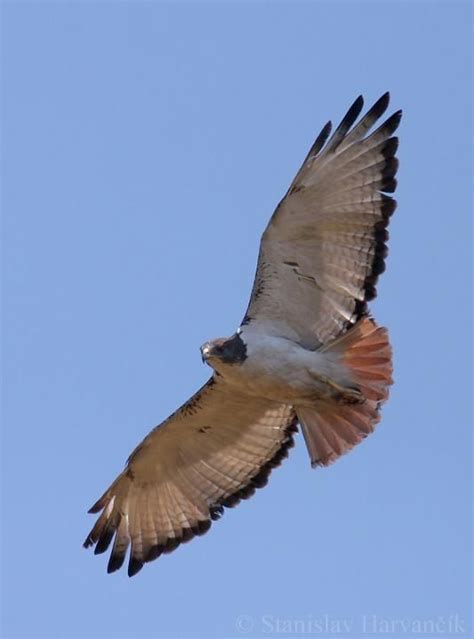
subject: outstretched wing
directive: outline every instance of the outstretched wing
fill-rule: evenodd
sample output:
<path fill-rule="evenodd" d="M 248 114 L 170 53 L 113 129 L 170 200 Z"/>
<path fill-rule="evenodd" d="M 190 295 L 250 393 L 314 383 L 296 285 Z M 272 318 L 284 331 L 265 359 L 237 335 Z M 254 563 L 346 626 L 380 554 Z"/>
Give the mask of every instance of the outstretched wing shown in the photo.
<path fill-rule="evenodd" d="M 296 430 L 296 420 L 291 407 L 240 394 L 217 378 L 211 378 L 207 384 L 167 420 L 149 434 L 131 455 L 124 470 L 89 512 L 102 512 L 84 544 L 85 548 L 95 544 L 95 554 L 104 553 L 114 539 L 107 572 L 118 570 L 123 564 L 127 550 L 131 544 L 128 573 L 131 577 L 142 568 L 143 564 L 175 549 L 179 544 L 207 531 L 212 521 L 222 516 L 224 507 L 232 507 L 266 484 L 271 469 L 279 465 L 293 443 L 292 433 Z"/>
<path fill-rule="evenodd" d="M 395 192 L 398 162 L 395 156 L 399 140 L 392 136 L 400 121 L 401 111 L 396 112 L 374 131 L 369 133 L 373 126 L 386 110 L 389 103 L 389 94 L 385 93 L 354 127 L 363 106 L 363 97 L 357 98 L 330 139 L 331 122 L 327 124 L 319 135 L 285 196 L 276 209 L 262 237 L 256 276 L 251 298 L 243 323 L 264 323 L 266 333 L 271 332 L 297 340 L 308 348 L 316 348 L 333 339 L 364 314 L 366 302 L 375 296 L 375 285 L 379 274 L 384 270 L 388 221 L 396 206 L 394 199 L 385 194 Z"/>

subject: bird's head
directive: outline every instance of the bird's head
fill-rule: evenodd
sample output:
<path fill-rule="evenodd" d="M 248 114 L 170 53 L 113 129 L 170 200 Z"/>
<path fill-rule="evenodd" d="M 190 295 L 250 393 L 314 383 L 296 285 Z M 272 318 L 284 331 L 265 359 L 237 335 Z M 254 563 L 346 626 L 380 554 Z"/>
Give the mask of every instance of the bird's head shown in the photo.
<path fill-rule="evenodd" d="M 217 370 L 220 364 L 241 364 L 247 358 L 247 348 L 239 333 L 235 333 L 231 338 L 218 338 L 205 343 L 201 347 L 201 352 L 202 360 L 210 366 Z"/>

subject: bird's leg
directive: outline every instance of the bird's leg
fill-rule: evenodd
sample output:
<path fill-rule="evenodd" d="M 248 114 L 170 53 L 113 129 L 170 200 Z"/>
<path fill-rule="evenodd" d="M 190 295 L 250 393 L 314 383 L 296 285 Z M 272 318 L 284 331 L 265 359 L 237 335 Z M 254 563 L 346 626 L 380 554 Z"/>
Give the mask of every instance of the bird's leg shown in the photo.
<path fill-rule="evenodd" d="M 326 395 L 342 404 L 359 404 L 364 402 L 364 397 L 360 390 L 354 387 L 345 387 L 339 384 L 329 377 L 323 375 L 311 373 L 311 376 L 318 381 L 321 385 L 325 387 Z"/>

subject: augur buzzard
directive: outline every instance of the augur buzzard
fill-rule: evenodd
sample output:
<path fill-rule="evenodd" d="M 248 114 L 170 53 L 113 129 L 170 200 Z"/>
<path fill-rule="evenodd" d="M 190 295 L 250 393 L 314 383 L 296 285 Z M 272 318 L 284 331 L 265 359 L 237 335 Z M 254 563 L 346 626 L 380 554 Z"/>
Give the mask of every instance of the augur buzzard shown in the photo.
<path fill-rule="evenodd" d="M 293 445 L 293 436 L 300 424 L 313 467 L 329 465 L 371 433 L 380 418 L 380 405 L 387 399 L 391 376 L 391 350 L 386 329 L 378 326 L 368 314 L 367 302 L 374 298 L 377 278 L 384 271 L 388 223 L 397 203 L 390 195 L 396 188 L 398 138 L 392 136 L 400 122 L 401 110 L 372 130 L 389 105 L 389 93 L 385 93 L 357 123 L 363 104 L 362 96 L 357 98 L 331 137 L 331 122 L 326 123 L 262 235 L 254 286 L 245 316 L 234 336 L 213 340 L 200 347 L 203 360 L 214 370 L 210 379 L 193 397 L 154 430 L 132 452 L 123 471 L 89 511 L 101 514 L 83 545 L 94 546 L 96 555 L 105 552 L 113 540 L 107 572 L 119 570 L 130 546 L 128 573 L 132 577 L 147 563 L 209 529 L 212 521 L 265 485 L 272 469 L 279 465 Z"/>

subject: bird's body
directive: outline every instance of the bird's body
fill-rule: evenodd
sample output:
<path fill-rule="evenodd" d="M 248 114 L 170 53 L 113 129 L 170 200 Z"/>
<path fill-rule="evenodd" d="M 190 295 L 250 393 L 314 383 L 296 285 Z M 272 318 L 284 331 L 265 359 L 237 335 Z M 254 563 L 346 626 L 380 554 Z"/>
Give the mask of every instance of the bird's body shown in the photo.
<path fill-rule="evenodd" d="M 317 350 L 310 350 L 287 338 L 265 333 L 261 327 L 243 326 L 239 334 L 229 339 L 237 339 L 241 341 L 246 354 L 244 358 L 235 362 L 210 359 L 209 363 L 223 378 L 227 383 L 250 395 L 261 397 L 277 402 L 293 405 L 302 404 L 312 406 L 317 399 L 323 399 L 334 394 L 336 385 L 340 388 L 346 387 L 349 395 L 351 391 L 350 375 L 334 353 Z M 327 380 L 331 380 L 333 386 L 329 385 Z"/>
<path fill-rule="evenodd" d="M 232 337 L 215 339 L 200 347 L 202 356 L 214 371 L 209 381 L 177 411 L 152 431 L 130 455 L 124 470 L 89 511 L 100 514 L 84 545 L 101 554 L 113 543 L 107 571 L 119 570 L 130 547 L 128 574 L 134 575 L 147 563 L 207 530 L 214 519 L 265 484 L 272 469 L 286 457 L 299 423 L 313 467 L 330 464 L 372 432 L 380 419 L 380 407 L 387 398 L 391 379 L 391 350 L 386 329 L 378 326 L 368 314 L 367 304 L 375 295 L 375 284 L 385 265 L 388 220 L 396 207 L 391 195 L 396 186 L 398 138 L 393 137 L 402 113 L 396 112 L 372 132 L 371 128 L 388 107 L 389 97 L 386 93 L 356 122 L 364 102 L 359 96 L 330 138 L 330 122 L 321 131 L 262 236 L 255 280 L 248 308 L 239 329 Z"/>

